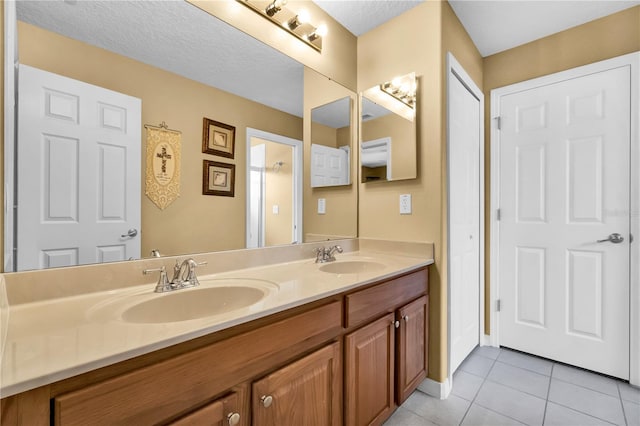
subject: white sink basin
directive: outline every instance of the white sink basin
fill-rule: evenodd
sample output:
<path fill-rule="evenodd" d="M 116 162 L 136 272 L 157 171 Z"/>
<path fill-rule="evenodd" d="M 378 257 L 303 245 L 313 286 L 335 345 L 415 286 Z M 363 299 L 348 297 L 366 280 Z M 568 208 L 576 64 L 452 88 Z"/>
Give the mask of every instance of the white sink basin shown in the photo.
<path fill-rule="evenodd" d="M 202 318 L 229 312 L 255 304 L 264 298 L 267 293 L 263 290 L 258 288 L 241 286 L 223 287 L 196 288 L 189 290 L 178 290 L 160 295 L 160 297 L 142 302 L 127 309 L 122 313 L 122 318 L 125 322 L 142 323 L 159 323 L 183 321 Z"/>
<path fill-rule="evenodd" d="M 336 261 L 338 262 L 328 263 L 319 267 L 320 271 L 337 274 L 358 274 L 368 272 L 375 272 L 380 271 L 386 267 L 384 265 L 376 262 L 368 261 Z"/>
<path fill-rule="evenodd" d="M 200 279 L 201 285 L 197 287 L 176 290 L 163 293 L 153 293 L 153 286 L 137 292 L 121 295 L 116 298 L 108 300 L 96 306 L 89 312 L 89 316 L 98 319 L 117 320 L 129 323 L 151 324 L 156 323 L 169 323 L 200 319 L 216 316 L 243 309 L 249 309 L 258 305 L 273 291 L 278 289 L 277 284 L 262 280 L 246 279 Z"/>

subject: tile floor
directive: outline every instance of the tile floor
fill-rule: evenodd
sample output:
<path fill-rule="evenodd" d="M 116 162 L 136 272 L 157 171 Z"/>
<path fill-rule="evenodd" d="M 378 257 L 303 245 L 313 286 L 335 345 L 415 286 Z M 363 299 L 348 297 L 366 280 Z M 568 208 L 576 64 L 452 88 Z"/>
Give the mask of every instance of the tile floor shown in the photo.
<path fill-rule="evenodd" d="M 417 389 L 384 425 L 386 426 L 424 426 L 437 425 L 441 426 L 474 425 L 496 426 L 501 425 L 542 425 L 565 426 L 615 425 L 640 426 L 640 390 L 620 381 L 554 362 L 507 349 L 487 347 L 477 347 L 461 365 L 454 375 L 453 390 L 446 400 L 434 399 Z"/>

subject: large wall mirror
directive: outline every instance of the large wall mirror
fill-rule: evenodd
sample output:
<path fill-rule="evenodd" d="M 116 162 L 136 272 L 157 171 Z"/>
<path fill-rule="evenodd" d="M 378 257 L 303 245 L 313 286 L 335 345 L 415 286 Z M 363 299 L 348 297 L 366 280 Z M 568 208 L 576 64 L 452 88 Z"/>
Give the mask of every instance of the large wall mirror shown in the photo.
<path fill-rule="evenodd" d="M 114 179 L 87 189 L 98 197 L 137 191 L 127 203 L 139 206 L 139 227 L 130 232 L 130 227 L 114 219 L 112 243 L 87 242 L 84 249 L 93 253 L 86 262 L 67 247 L 34 247 L 30 253 L 21 253 L 20 234 L 16 233 L 17 256 L 12 258 L 10 249 L 5 252 L 5 271 L 11 271 L 15 258 L 26 257 L 19 270 L 149 257 L 154 249 L 162 255 L 174 255 L 246 248 L 248 239 L 247 218 L 250 214 L 247 188 L 250 181 L 249 153 L 260 143 L 247 141 L 248 128 L 303 142 L 304 92 L 313 89 L 305 88 L 305 66 L 185 1 L 92 1 L 16 1 L 17 19 L 18 57 L 21 64 L 138 99 L 140 104 L 138 127 L 139 154 L 138 183 Z M 143 125 L 158 126 L 163 123 L 180 134 L 180 195 L 163 209 L 158 208 L 145 194 L 147 132 Z M 53 176 L 69 185 L 67 195 L 46 206 L 82 212 L 76 190 L 87 182 L 68 165 L 83 166 L 84 161 L 74 156 L 81 140 L 58 139 L 58 146 L 66 148 L 47 158 L 48 166 L 40 170 L 41 163 L 31 162 L 30 170 L 39 170 L 39 176 Z M 269 202 L 263 210 L 267 225 L 289 214 L 296 214 L 299 220 L 285 221 L 290 229 L 277 228 L 278 238 L 266 236 L 259 245 L 286 244 L 304 241 L 304 235 L 313 228 L 299 212 L 316 208 L 306 205 L 308 197 L 279 192 L 277 201 Z M 262 165 L 267 175 L 280 179 L 304 168 L 302 155 L 285 152 L 273 154 L 268 149 Z M 218 127 L 225 140 L 233 139 L 232 154 L 223 155 L 203 147 L 203 118 L 234 128 L 233 136 L 226 127 Z M 55 89 L 54 103 L 65 115 L 75 103 L 71 90 Z M 121 110 L 103 101 L 103 124 L 123 124 Z M 95 168 L 112 171 L 119 157 L 105 154 Z M 58 220 L 62 233 L 70 232 L 83 215 Z M 137 254 L 125 254 L 117 246 L 136 238 L 140 248 Z M 205 167 L 210 167 L 209 186 L 220 184 L 225 191 L 205 191 Z M 163 161 L 178 158 L 166 149 L 166 156 L 155 160 L 158 170 L 162 170 Z M 358 229 L 352 225 L 346 232 L 342 226 L 337 234 L 355 237 Z M 21 200 L 21 181 L 18 173 L 16 199 Z M 116 146 L 108 135 L 100 142 L 105 146 Z M 357 205 L 357 193 L 353 193 L 348 202 Z M 303 194 L 311 191 L 309 183 L 304 181 Z M 21 207 L 19 202 L 16 218 L 21 218 Z M 48 254 L 67 251 L 61 256 L 49 256 Z M 18 145 L 22 142 L 18 124 Z M 308 150 L 307 144 L 300 144 L 300 149 Z M 114 148 L 106 154 L 121 152 Z M 345 218 L 351 224 L 356 218 Z M 296 209 L 290 202 L 300 203 Z M 81 112 L 80 120 L 87 116 Z"/>
<path fill-rule="evenodd" d="M 417 80 L 414 72 L 372 87 L 361 94 L 361 150 L 360 154 L 361 176 L 361 182 L 379 182 L 412 179 L 417 178 L 417 150 L 416 115 L 417 101 L 416 97 Z"/>
<path fill-rule="evenodd" d="M 352 125 L 351 121 L 352 111 L 352 98 L 347 96 L 313 108 L 311 114 L 311 154 L 310 175 L 311 187 L 337 186 L 350 184 L 350 169 Z"/>

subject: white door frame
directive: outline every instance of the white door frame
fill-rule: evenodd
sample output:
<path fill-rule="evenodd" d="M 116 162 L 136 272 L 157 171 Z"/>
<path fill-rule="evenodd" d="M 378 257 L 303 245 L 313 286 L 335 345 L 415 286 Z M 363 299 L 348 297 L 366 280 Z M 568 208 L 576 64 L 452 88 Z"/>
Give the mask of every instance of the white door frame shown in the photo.
<path fill-rule="evenodd" d="M 497 214 L 500 204 L 500 169 L 495 166 L 500 164 L 500 134 L 496 118 L 500 117 L 500 107 L 501 97 L 513 93 L 619 67 L 629 66 L 631 73 L 631 162 L 630 231 L 635 240 L 630 246 L 630 330 L 630 384 L 640 385 L 640 265 L 633 259 L 640 259 L 640 173 L 639 169 L 640 162 L 640 51 L 618 57 L 502 87 L 491 91 L 491 165 L 491 198 L 490 202 L 491 220 L 490 247 L 490 307 L 490 344 L 495 347 L 500 345 L 499 324 L 499 314 L 496 310 L 500 287 L 499 266 L 500 257 L 499 248 L 500 225 Z"/>
<path fill-rule="evenodd" d="M 485 184 L 484 175 L 484 95 L 464 69 L 451 53 L 447 52 L 447 124 L 446 155 L 449 162 L 450 140 L 450 95 L 451 80 L 457 78 L 479 101 L 480 106 L 479 125 L 479 211 L 479 285 L 479 339 L 480 345 L 484 345 L 484 305 L 485 293 L 484 264 L 485 260 L 484 251 L 485 238 L 484 223 L 484 188 Z M 453 370 L 451 372 L 451 290 L 451 263 L 447 261 L 447 359 L 448 381 L 452 383 Z M 450 193 L 451 183 L 450 168 L 447 163 L 447 259 L 451 259 L 450 228 Z"/>
<path fill-rule="evenodd" d="M 292 195 L 293 199 L 293 206 L 294 228 L 292 235 L 292 242 L 302 243 L 302 205 L 303 195 L 302 193 L 303 145 L 302 141 L 268 132 L 247 127 L 246 134 L 246 150 L 247 154 L 246 163 L 246 180 L 247 184 L 246 197 L 246 205 L 249 206 L 250 198 L 251 141 L 251 138 L 258 138 L 277 143 L 288 145 L 293 148 L 293 170 L 294 190 Z M 250 218 L 248 212 L 246 212 L 246 232 L 245 243 L 249 244 Z"/>
<path fill-rule="evenodd" d="M 17 101 L 16 79 L 18 58 L 16 5 L 15 1 L 4 2 L 4 121 L 4 214 L 4 222 L 3 237 L 4 241 L 3 262 L 3 272 L 14 272 L 16 260 L 14 255 L 15 241 L 15 167 L 16 133 L 15 124 Z"/>

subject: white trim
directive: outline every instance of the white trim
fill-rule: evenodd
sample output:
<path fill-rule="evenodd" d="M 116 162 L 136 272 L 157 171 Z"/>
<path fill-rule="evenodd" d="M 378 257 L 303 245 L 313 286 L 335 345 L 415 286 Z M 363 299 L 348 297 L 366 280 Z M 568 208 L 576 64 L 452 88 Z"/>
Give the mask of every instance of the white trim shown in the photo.
<path fill-rule="evenodd" d="M 302 177 L 303 159 L 303 141 L 248 127 L 246 131 L 246 150 L 247 154 L 246 163 L 246 206 L 250 201 L 250 165 L 251 158 L 250 154 L 251 144 L 251 138 L 255 137 L 282 144 L 288 145 L 293 147 L 293 168 L 294 188 L 292 196 L 293 198 L 294 223 L 291 242 L 301 243 L 303 234 L 302 223 L 303 195 L 302 191 L 303 185 Z M 250 218 L 248 213 L 245 213 L 246 233 L 245 240 L 248 245 L 249 242 Z"/>
<path fill-rule="evenodd" d="M 418 389 L 422 392 L 428 395 L 438 399 L 443 400 L 447 398 L 451 392 L 452 388 L 452 380 L 448 378 L 443 382 L 438 382 L 432 379 L 427 378 L 423 382 L 419 384 Z"/>
<path fill-rule="evenodd" d="M 4 225 L 4 256 L 3 263 L 5 272 L 11 272 L 15 270 L 15 259 L 13 255 L 15 243 L 15 218 L 14 214 L 15 196 L 15 150 L 16 130 L 15 126 L 16 120 L 16 86 L 18 54 L 17 49 L 17 32 L 16 1 L 5 1 L 4 6 L 4 115 Z"/>
<path fill-rule="evenodd" d="M 640 51 L 625 55 L 514 84 L 496 89 L 491 91 L 491 118 L 500 117 L 500 98 L 509 94 L 619 67 L 629 66 L 631 71 L 631 166 L 630 227 L 635 239 L 630 246 L 630 346 L 630 384 L 640 386 L 640 267 L 635 259 L 640 259 L 640 173 L 638 169 L 640 165 L 640 97 Z M 500 206 L 500 181 L 499 162 L 500 133 L 494 120 L 492 118 L 491 131 L 491 162 L 494 166 L 491 170 L 491 237 L 490 252 L 491 266 L 490 271 L 491 293 L 490 297 L 491 303 L 491 346 L 499 346 L 499 319 L 494 307 L 499 297 L 499 225 L 495 213 Z"/>
<path fill-rule="evenodd" d="M 455 58 L 452 52 L 447 52 L 447 90 L 446 149 L 447 165 L 446 169 L 447 195 L 447 259 L 451 259 L 450 228 L 450 184 L 451 180 L 449 162 L 450 157 L 449 152 L 450 140 L 449 121 L 450 91 L 450 80 L 456 77 L 479 102 L 479 188 L 479 287 L 479 333 L 478 340 L 481 345 L 484 340 L 484 305 L 485 293 L 484 264 L 485 260 L 484 251 L 485 238 L 484 225 L 484 190 L 485 186 L 484 173 L 484 94 L 478 87 Z M 451 366 L 451 278 L 450 262 L 448 260 L 447 266 L 447 368 L 449 381 L 452 381 L 453 373 Z"/>

